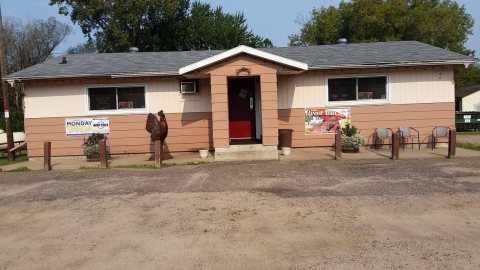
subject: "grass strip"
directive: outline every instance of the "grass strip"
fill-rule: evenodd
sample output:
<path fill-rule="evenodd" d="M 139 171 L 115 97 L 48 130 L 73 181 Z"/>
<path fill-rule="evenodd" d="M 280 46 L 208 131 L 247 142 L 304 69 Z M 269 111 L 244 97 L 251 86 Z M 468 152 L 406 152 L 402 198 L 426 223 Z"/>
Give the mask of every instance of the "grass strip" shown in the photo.
<path fill-rule="evenodd" d="M 10 172 L 26 172 L 30 171 L 30 169 L 26 167 L 21 167 L 7 171 Z"/>
<path fill-rule="evenodd" d="M 18 155 L 15 157 L 15 161 L 12 161 L 8 160 L 8 157 L 4 157 L 0 158 L 0 166 L 3 166 L 17 163 L 24 162 L 28 161 L 28 155 L 26 154 L 20 154 L 22 155 Z"/>
<path fill-rule="evenodd" d="M 468 149 L 469 150 L 480 151 L 480 145 L 473 144 L 467 143 L 457 143 L 456 146 L 460 148 Z"/>
<path fill-rule="evenodd" d="M 480 136 L 480 131 L 457 131 L 457 135 L 473 135 Z"/>
<path fill-rule="evenodd" d="M 174 163 L 164 163 L 161 167 L 157 168 L 154 164 L 137 164 L 123 165 L 115 166 L 115 168 L 130 169 L 160 169 L 175 166 L 177 165 Z"/>

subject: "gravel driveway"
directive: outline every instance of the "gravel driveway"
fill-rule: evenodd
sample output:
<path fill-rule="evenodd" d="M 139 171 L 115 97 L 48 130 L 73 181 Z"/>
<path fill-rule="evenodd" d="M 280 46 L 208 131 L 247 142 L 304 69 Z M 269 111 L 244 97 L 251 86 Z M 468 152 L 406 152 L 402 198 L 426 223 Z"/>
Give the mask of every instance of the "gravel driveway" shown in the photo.
<path fill-rule="evenodd" d="M 408 160 L 330 161 L 217 163 L 200 166 L 174 167 L 158 170 L 100 170 L 9 173 L 0 173 L 0 269 L 106 269 L 427 269 L 480 269 L 480 158 L 450 160 L 444 159 Z"/>

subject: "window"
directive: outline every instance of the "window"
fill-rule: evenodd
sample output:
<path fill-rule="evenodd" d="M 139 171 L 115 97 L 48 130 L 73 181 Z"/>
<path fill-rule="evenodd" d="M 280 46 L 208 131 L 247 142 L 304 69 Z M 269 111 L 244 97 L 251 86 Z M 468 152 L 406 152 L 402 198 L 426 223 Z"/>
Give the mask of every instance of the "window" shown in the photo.
<path fill-rule="evenodd" d="M 377 100 L 387 100 L 387 76 L 380 76 L 378 77 L 374 77 L 332 78 L 328 79 L 328 102 L 345 101 Z"/>
<path fill-rule="evenodd" d="M 90 111 L 102 110 L 114 110 L 137 109 L 145 109 L 145 87 L 108 87 L 88 88 L 89 106 Z"/>

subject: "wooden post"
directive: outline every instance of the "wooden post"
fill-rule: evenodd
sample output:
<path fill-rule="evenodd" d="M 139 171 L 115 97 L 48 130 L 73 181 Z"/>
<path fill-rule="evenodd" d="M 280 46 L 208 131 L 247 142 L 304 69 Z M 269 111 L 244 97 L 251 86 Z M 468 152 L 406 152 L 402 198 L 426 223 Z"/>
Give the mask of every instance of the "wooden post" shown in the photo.
<path fill-rule="evenodd" d="M 398 131 L 392 134 L 392 159 L 394 160 L 398 160 L 399 158 L 400 140 L 400 132 Z"/>
<path fill-rule="evenodd" d="M 156 140 L 155 143 L 155 167 L 157 167 L 157 168 L 162 166 L 163 158 L 163 144 L 160 140 Z"/>
<path fill-rule="evenodd" d="M 448 151 L 448 158 L 454 158 L 456 153 L 456 131 L 454 130 L 449 130 L 449 134 Z"/>
<path fill-rule="evenodd" d="M 337 160 L 341 159 L 342 148 L 341 147 L 341 133 L 337 131 L 335 134 L 335 159 Z"/>
<path fill-rule="evenodd" d="M 106 147 L 106 140 L 105 141 L 104 139 L 99 142 L 100 163 L 101 168 L 106 169 L 108 168 L 108 155 Z"/>
<path fill-rule="evenodd" d="M 44 142 L 44 170 L 46 171 L 50 171 L 52 170 L 51 159 L 51 142 Z"/>

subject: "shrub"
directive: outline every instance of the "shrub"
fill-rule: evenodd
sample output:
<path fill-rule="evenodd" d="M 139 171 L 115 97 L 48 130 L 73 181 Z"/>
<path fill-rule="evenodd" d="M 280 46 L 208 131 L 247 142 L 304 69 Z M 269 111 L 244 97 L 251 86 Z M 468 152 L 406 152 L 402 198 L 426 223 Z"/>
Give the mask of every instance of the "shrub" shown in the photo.
<path fill-rule="evenodd" d="M 101 140 L 106 139 L 105 134 L 96 133 L 91 135 L 86 139 L 84 139 L 83 146 L 83 152 L 85 156 L 94 156 L 99 155 L 99 144 Z M 109 147 L 107 144 L 107 153 L 109 153 Z"/>
<path fill-rule="evenodd" d="M 343 150 L 354 151 L 358 150 L 361 146 L 365 145 L 365 140 L 362 136 L 354 135 L 352 136 L 345 136 L 341 138 L 341 145 Z"/>
<path fill-rule="evenodd" d="M 347 123 L 342 129 L 342 134 L 348 137 L 351 137 L 356 135 L 358 130 L 354 125 L 350 125 L 350 123 Z"/>
<path fill-rule="evenodd" d="M 21 108 L 15 107 L 13 108 L 12 108 L 10 112 L 12 125 L 13 132 L 23 132 L 24 130 L 24 118 L 23 111 Z M 5 119 L 3 115 L 0 118 L 0 129 L 5 130 L 6 130 L 5 123 Z"/>

